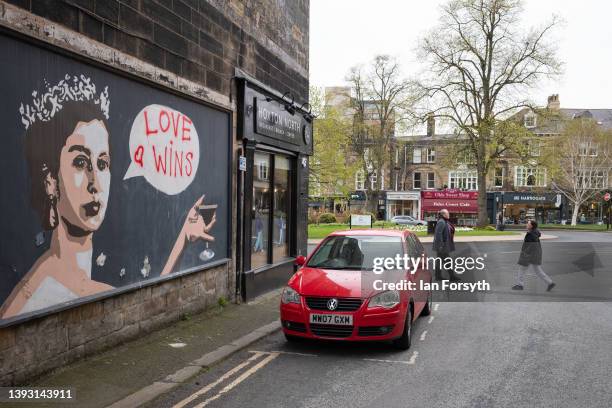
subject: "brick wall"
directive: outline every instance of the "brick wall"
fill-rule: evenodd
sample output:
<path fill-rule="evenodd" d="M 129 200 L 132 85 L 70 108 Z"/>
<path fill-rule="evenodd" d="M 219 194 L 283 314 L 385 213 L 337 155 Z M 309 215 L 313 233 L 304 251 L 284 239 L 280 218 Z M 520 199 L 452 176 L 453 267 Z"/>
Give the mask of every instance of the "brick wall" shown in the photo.
<path fill-rule="evenodd" d="M 48 371 L 77 360 L 83 357 L 116 345 L 180 319 L 183 315 L 197 313 L 216 303 L 220 296 L 229 297 L 227 281 L 228 268 L 225 264 L 218 267 L 195 273 L 96 302 L 87 304 L 45 317 L 0 330 L 0 385 L 4 386 L 24 383 Z"/>
<path fill-rule="evenodd" d="M 239 67 L 264 83 L 282 92 L 291 91 L 300 104 L 308 98 L 308 52 L 309 0 L 252 0 L 247 2 L 234 0 L 6 0 L 8 2 L 130 55 L 205 86 L 210 89 L 229 96 L 234 67 Z"/>

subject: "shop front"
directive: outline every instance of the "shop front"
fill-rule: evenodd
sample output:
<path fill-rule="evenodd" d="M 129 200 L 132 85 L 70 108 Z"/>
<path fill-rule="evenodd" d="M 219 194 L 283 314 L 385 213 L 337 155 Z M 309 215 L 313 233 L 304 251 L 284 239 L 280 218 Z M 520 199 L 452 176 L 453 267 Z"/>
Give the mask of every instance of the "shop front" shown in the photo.
<path fill-rule="evenodd" d="M 420 191 L 390 191 L 386 192 L 386 208 L 387 220 L 391 219 L 395 216 L 407 215 L 417 217 L 420 215 L 420 201 L 421 196 Z"/>
<path fill-rule="evenodd" d="M 472 226 L 477 224 L 478 218 L 478 192 L 453 190 L 449 190 L 433 191 L 421 191 L 421 215 L 422 219 L 430 221 L 435 220 L 439 211 L 446 208 L 450 214 L 451 221 L 458 225 Z"/>
<path fill-rule="evenodd" d="M 297 255 L 306 255 L 306 232 L 308 205 L 308 156 L 312 154 L 312 115 L 298 106 L 288 95 L 269 88 L 241 72 L 237 72 L 240 93 L 238 137 L 243 141 L 239 151 L 238 194 L 244 198 L 238 202 L 237 268 L 241 295 L 246 300 L 284 284 L 294 271 L 294 260 Z"/>
<path fill-rule="evenodd" d="M 538 192 L 490 192 L 492 204 L 489 210 L 489 215 L 491 223 L 496 223 L 499 214 L 501 211 L 505 224 L 522 224 L 526 223 L 528 219 L 535 219 L 538 223 L 543 224 L 560 223 L 564 216 L 564 210 L 566 199 L 560 194 L 552 192 L 536 193 Z"/>

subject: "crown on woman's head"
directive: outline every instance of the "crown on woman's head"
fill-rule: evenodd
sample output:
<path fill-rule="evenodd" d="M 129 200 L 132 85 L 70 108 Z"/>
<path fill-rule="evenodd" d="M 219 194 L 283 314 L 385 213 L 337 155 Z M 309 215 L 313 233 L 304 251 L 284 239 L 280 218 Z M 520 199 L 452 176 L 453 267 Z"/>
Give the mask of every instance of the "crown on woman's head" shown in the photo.
<path fill-rule="evenodd" d="M 61 110 L 65 101 L 92 101 L 99 106 L 107 120 L 109 117 L 109 109 L 110 101 L 108 95 L 108 86 L 105 87 L 103 91 L 97 94 L 95 85 L 90 78 L 82 74 L 79 76 L 75 75 L 71 76 L 67 74 L 57 85 L 52 86 L 45 80 L 46 91 L 39 95 L 36 90 L 32 92 L 33 99 L 32 104 L 25 104 L 21 103 L 19 110 L 21 116 L 21 120 L 27 130 L 31 125 L 37 121 L 45 122 L 51 120 L 57 112 Z"/>

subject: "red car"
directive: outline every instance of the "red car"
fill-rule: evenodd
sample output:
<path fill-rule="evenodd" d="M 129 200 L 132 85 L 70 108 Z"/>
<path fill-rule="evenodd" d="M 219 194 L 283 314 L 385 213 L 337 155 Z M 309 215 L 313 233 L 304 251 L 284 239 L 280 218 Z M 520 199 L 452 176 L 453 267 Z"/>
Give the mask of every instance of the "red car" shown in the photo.
<path fill-rule="evenodd" d="M 410 257 L 414 259 L 427 255 L 417 237 L 409 231 L 387 230 L 350 230 L 334 232 L 324 239 L 306 260 L 302 255 L 296 259 L 296 264 L 302 267 L 291 277 L 282 295 L 280 309 L 281 321 L 284 333 L 289 341 L 299 338 L 326 339 L 353 341 L 392 340 L 398 348 L 407 349 L 411 345 L 412 324 L 419 315 L 430 315 L 432 298 L 430 289 L 421 287 L 420 281 L 431 283 L 432 274 L 421 263 L 418 268 L 394 270 L 392 276 L 380 271 L 380 258 Z M 384 282 L 415 282 L 410 287 L 397 290 L 382 286 Z"/>

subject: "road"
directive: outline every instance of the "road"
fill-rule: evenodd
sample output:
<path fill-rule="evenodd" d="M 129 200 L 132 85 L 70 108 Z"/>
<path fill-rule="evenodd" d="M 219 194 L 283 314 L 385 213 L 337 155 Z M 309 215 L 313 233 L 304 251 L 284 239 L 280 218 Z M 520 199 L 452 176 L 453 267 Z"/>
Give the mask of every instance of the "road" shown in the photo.
<path fill-rule="evenodd" d="M 558 284 L 552 293 L 545 292 L 543 283 L 535 278 L 529 280 L 523 293 L 510 291 L 521 242 L 488 242 L 463 244 L 457 248 L 459 254 L 488 254 L 487 270 L 478 275 L 463 274 L 465 281 L 484 277 L 492 282 L 493 293 L 454 298 L 437 292 L 432 316 L 417 319 L 412 348 L 399 352 L 386 343 L 351 344 L 328 342 L 309 342 L 287 343 L 281 333 L 267 337 L 151 403 L 149 407 L 372 407 L 610 407 L 612 396 L 610 377 L 612 362 L 612 302 L 593 301 L 612 296 L 612 273 L 611 234 L 585 235 L 591 240 L 576 239 L 562 231 L 559 240 L 544 242 L 544 267 Z"/>
<path fill-rule="evenodd" d="M 172 407 L 195 394 L 196 398 L 184 406 L 191 407 L 373 407 L 609 407 L 612 396 L 609 379 L 612 362 L 612 318 L 612 303 L 439 303 L 431 317 L 422 317 L 416 322 L 414 343 L 409 350 L 400 353 L 384 343 L 344 344 L 313 342 L 287 343 L 280 333 L 257 343 L 185 385 L 153 402 L 150 407 Z"/>

